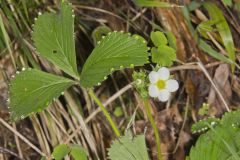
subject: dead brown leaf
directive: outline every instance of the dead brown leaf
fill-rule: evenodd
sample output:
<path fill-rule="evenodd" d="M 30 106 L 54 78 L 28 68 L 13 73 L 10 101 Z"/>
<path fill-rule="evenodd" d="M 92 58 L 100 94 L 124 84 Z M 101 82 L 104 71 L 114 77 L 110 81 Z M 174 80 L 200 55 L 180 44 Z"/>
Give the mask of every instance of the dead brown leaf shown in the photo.
<path fill-rule="evenodd" d="M 220 92 L 223 96 L 228 105 L 229 104 L 232 96 L 232 92 L 231 87 L 229 80 L 229 76 L 230 72 L 229 67 L 227 64 L 222 64 L 216 69 L 213 80 Z M 209 114 L 214 116 L 219 115 L 221 115 L 225 110 L 224 104 L 223 104 L 213 87 L 212 87 L 210 91 L 208 99 L 208 103 L 211 107 L 210 108 Z"/>

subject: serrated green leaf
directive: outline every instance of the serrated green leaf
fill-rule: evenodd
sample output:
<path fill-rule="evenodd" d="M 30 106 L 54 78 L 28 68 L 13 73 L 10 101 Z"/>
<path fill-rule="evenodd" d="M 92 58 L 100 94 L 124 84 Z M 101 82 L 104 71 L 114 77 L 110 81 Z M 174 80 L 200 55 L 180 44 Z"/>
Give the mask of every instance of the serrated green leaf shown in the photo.
<path fill-rule="evenodd" d="M 233 111 L 225 113 L 222 119 L 221 118 L 221 122 L 224 126 L 228 126 L 239 127 L 240 125 L 240 110 L 236 111 Z"/>
<path fill-rule="evenodd" d="M 18 74 L 17 73 L 15 78 L 11 80 L 10 89 L 10 110 L 12 114 L 12 118 L 15 120 L 26 117 L 28 115 L 33 112 L 38 112 L 42 110 L 46 107 L 47 107 L 49 103 L 52 99 L 57 98 L 62 94 L 60 93 L 66 90 L 66 89 L 75 83 L 74 81 L 61 77 L 50 74 L 39 70 L 33 69 L 28 69 L 22 72 Z"/>
<path fill-rule="evenodd" d="M 157 1 L 158 0 L 133 0 L 134 3 L 139 6 L 144 7 L 162 7 L 160 8 L 165 7 L 172 7 L 172 5 L 170 3 Z"/>
<path fill-rule="evenodd" d="M 71 5 L 66 3 L 62 3 L 60 13 L 57 14 L 53 13 L 46 13 L 39 15 L 35 23 L 33 30 L 33 38 L 37 51 L 44 57 L 56 65 L 65 72 L 75 78 L 79 80 L 79 75 L 77 70 L 75 50 L 74 31 L 74 20 L 73 13 Z"/>
<path fill-rule="evenodd" d="M 197 133 L 195 132 L 199 133 L 207 131 L 209 129 L 209 125 L 211 125 L 213 127 L 217 126 L 220 122 L 219 122 L 220 120 L 216 118 L 210 117 L 204 120 L 201 120 L 196 123 L 192 125 L 191 129 L 192 133 Z"/>
<path fill-rule="evenodd" d="M 231 31 L 227 22 L 222 12 L 214 3 L 210 2 L 206 2 L 205 1 L 204 6 L 208 12 L 212 20 L 217 22 L 216 25 L 218 31 L 221 37 L 223 43 L 228 53 L 230 59 L 234 62 L 235 62 L 236 57 L 235 52 L 235 47 L 234 45 L 232 36 Z M 232 71 L 234 71 L 235 67 L 235 66 L 236 65 L 232 64 Z"/>
<path fill-rule="evenodd" d="M 202 135 L 201 135 L 196 144 L 194 148 L 193 146 L 190 151 L 189 160 L 239 160 L 240 146 L 239 140 L 240 138 L 240 130 L 232 127 L 230 126 L 226 126 L 224 127 L 220 125 L 217 126 L 217 127 L 212 130 L 209 130 L 206 134 Z"/>
<path fill-rule="evenodd" d="M 71 150 L 70 154 L 74 159 L 75 160 L 87 160 L 87 155 L 85 150 L 82 146 L 78 145 L 71 145 Z"/>
<path fill-rule="evenodd" d="M 148 56 L 146 42 L 143 42 L 133 37 L 126 33 L 116 32 L 112 32 L 105 37 L 94 49 L 84 65 L 81 75 L 80 83 L 85 87 L 92 87 L 97 84 L 103 81 L 107 75 L 116 70 L 128 67 L 136 66 L 140 66 L 148 62 Z"/>
<path fill-rule="evenodd" d="M 146 146 L 145 139 L 144 135 L 139 135 L 135 137 L 132 137 L 131 133 L 129 131 L 127 134 L 119 139 L 114 141 L 109 150 L 108 154 L 110 159 L 113 160 L 147 160 L 149 159 Z"/>
<path fill-rule="evenodd" d="M 165 34 L 159 31 L 154 31 L 156 32 L 151 32 L 150 37 L 154 45 L 157 47 L 161 45 L 167 45 L 168 42 L 166 36 L 164 35 Z"/>
<path fill-rule="evenodd" d="M 55 147 L 53 152 L 52 155 L 53 156 L 55 160 L 62 160 L 71 150 L 72 149 L 65 144 L 61 144 Z"/>
<path fill-rule="evenodd" d="M 152 60 L 153 62 L 158 64 L 162 66 L 170 66 L 172 65 L 174 60 L 176 60 L 176 52 L 173 48 L 163 45 L 162 45 L 157 48 L 153 47 L 151 50 L 152 56 Z"/>

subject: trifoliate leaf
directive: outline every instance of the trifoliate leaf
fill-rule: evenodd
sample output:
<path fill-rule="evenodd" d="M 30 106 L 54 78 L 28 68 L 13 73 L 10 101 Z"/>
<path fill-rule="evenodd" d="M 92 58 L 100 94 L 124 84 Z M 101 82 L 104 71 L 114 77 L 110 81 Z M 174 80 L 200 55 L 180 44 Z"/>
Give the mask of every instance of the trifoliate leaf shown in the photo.
<path fill-rule="evenodd" d="M 158 48 L 153 47 L 151 50 L 152 56 L 152 60 L 153 62 L 158 64 L 162 66 L 170 66 L 172 65 L 174 60 L 176 60 L 176 51 L 172 48 L 165 45 L 160 45 L 162 46 L 158 46 Z"/>
<path fill-rule="evenodd" d="M 53 152 L 52 155 L 53 156 L 55 160 L 62 160 L 71 150 L 72 149 L 65 144 L 61 144 L 55 147 Z"/>
<path fill-rule="evenodd" d="M 131 133 L 129 131 L 126 135 L 117 140 L 114 141 L 110 148 L 108 153 L 109 157 L 110 160 L 149 160 L 145 139 L 144 135 L 139 135 L 135 137 L 132 137 Z"/>
<path fill-rule="evenodd" d="M 156 47 L 160 46 L 161 45 L 167 45 L 168 42 L 166 36 L 164 35 L 165 34 L 159 31 L 154 31 L 156 32 L 151 32 L 151 35 L 150 36 L 153 43 Z"/>
<path fill-rule="evenodd" d="M 92 87 L 97 84 L 103 81 L 107 75 L 116 70 L 125 68 L 127 67 L 140 66 L 148 62 L 148 55 L 147 51 L 148 49 L 145 41 L 141 41 L 135 37 L 135 38 L 126 33 L 116 32 L 111 32 L 106 37 L 102 39 L 92 52 L 83 67 L 81 75 L 80 83 L 85 87 Z"/>
<path fill-rule="evenodd" d="M 70 154 L 74 159 L 75 160 L 87 160 L 87 155 L 85 150 L 82 146 L 78 145 L 71 145 L 71 150 Z"/>
<path fill-rule="evenodd" d="M 59 14 L 52 13 L 48 13 L 40 14 L 35 23 L 33 30 L 33 38 L 37 51 L 44 57 L 56 65 L 65 72 L 75 78 L 79 80 L 79 75 L 77 70 L 76 61 L 75 49 L 74 34 L 74 17 L 73 13 L 72 8 L 69 4 L 62 3 L 61 10 Z"/>
<path fill-rule="evenodd" d="M 74 81 L 61 77 L 50 74 L 39 70 L 33 69 L 28 69 L 16 75 L 16 76 L 12 81 L 11 79 L 10 90 L 10 109 L 12 113 L 12 117 L 15 121 L 16 120 L 26 117 L 28 115 L 33 112 L 38 112 L 42 110 L 49 105 L 49 103 L 52 99 L 57 98 L 69 87 L 75 83 Z"/>

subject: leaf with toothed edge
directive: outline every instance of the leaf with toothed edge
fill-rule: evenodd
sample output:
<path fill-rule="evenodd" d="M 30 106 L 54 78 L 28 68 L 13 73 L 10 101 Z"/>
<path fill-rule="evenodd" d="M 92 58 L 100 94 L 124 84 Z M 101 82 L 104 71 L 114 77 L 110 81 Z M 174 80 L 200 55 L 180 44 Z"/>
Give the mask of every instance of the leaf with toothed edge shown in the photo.
<path fill-rule="evenodd" d="M 213 127 L 217 126 L 220 122 L 221 121 L 217 118 L 211 117 L 208 118 L 204 120 L 201 120 L 196 123 L 192 125 L 191 129 L 192 133 L 199 133 L 207 131 L 209 128 L 208 124 L 209 125 L 211 125 Z"/>
<path fill-rule="evenodd" d="M 57 76 L 35 69 L 27 69 L 16 75 L 14 79 L 11 80 L 10 87 L 10 109 L 12 118 L 16 121 L 17 120 L 24 118 L 30 114 L 34 112 L 38 112 L 42 110 L 47 107 L 49 103 L 52 99 L 57 98 L 61 95 L 61 93 L 74 84 L 75 84 L 75 82 L 69 79 Z"/>
<path fill-rule="evenodd" d="M 222 119 L 221 120 L 222 124 L 225 126 L 227 126 L 240 127 L 240 110 L 236 110 L 238 111 L 233 111 L 225 113 Z"/>
<path fill-rule="evenodd" d="M 194 147 L 191 148 L 190 155 L 189 154 L 188 160 L 239 160 L 240 154 L 240 129 L 238 128 L 234 128 L 230 126 L 227 126 L 223 127 L 222 125 L 218 125 L 212 130 L 210 130 L 206 133 L 200 136 Z"/>
<path fill-rule="evenodd" d="M 131 132 L 127 132 L 125 135 L 117 140 L 113 141 L 113 143 L 109 149 L 108 151 L 108 155 L 110 160 L 147 160 L 149 159 L 147 149 L 144 135 L 138 135 L 134 137 L 132 136 Z"/>
<path fill-rule="evenodd" d="M 240 158 L 240 122 L 240 112 L 239 110 L 237 111 L 232 111 L 224 114 L 221 119 L 211 118 L 196 123 L 196 125 L 201 127 L 198 131 L 194 125 L 192 128 L 192 132 L 194 127 L 196 131 L 196 132 L 200 133 L 202 131 L 209 129 L 206 133 L 200 136 L 194 147 L 191 148 L 190 154 L 188 158 L 186 159 L 191 160 L 210 160 L 214 159 L 221 160 L 239 160 Z"/>
<path fill-rule="evenodd" d="M 141 66 L 148 62 L 148 55 L 146 41 L 142 41 L 138 36 L 132 36 L 127 33 L 117 32 L 110 32 L 107 36 L 102 39 L 94 49 L 84 65 L 81 75 L 80 83 L 85 87 L 92 87 L 97 84 L 104 80 L 104 77 L 108 75 L 112 72 L 119 69 L 136 66 Z"/>
<path fill-rule="evenodd" d="M 39 17 L 36 19 L 32 35 L 34 43 L 39 54 L 50 61 L 56 65 L 65 72 L 75 78 L 79 80 L 79 75 L 77 70 L 75 50 L 74 31 L 74 17 L 71 5 L 66 3 L 62 3 L 60 13 L 56 14 L 57 13 L 49 13 L 39 14 Z"/>

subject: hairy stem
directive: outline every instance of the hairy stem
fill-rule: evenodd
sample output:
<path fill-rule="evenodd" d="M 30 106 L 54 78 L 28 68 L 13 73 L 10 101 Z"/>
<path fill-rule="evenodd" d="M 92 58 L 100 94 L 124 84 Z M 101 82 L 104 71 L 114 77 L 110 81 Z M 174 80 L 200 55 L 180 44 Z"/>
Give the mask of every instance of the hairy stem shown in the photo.
<path fill-rule="evenodd" d="M 109 113 L 106 109 L 102 103 L 95 94 L 91 88 L 89 91 L 89 95 L 92 97 L 95 102 L 100 108 L 110 124 L 116 136 L 119 137 L 121 136 L 120 132 L 116 124 L 111 117 Z"/>
<path fill-rule="evenodd" d="M 151 113 L 151 108 L 150 108 L 151 106 L 149 102 L 149 99 L 145 98 L 147 99 L 144 99 L 144 106 L 146 110 L 147 114 L 148 117 L 152 127 L 154 131 L 155 138 L 157 146 L 158 160 L 162 160 L 161 149 L 160 137 L 159 134 L 158 129 L 156 125 L 153 117 Z"/>

